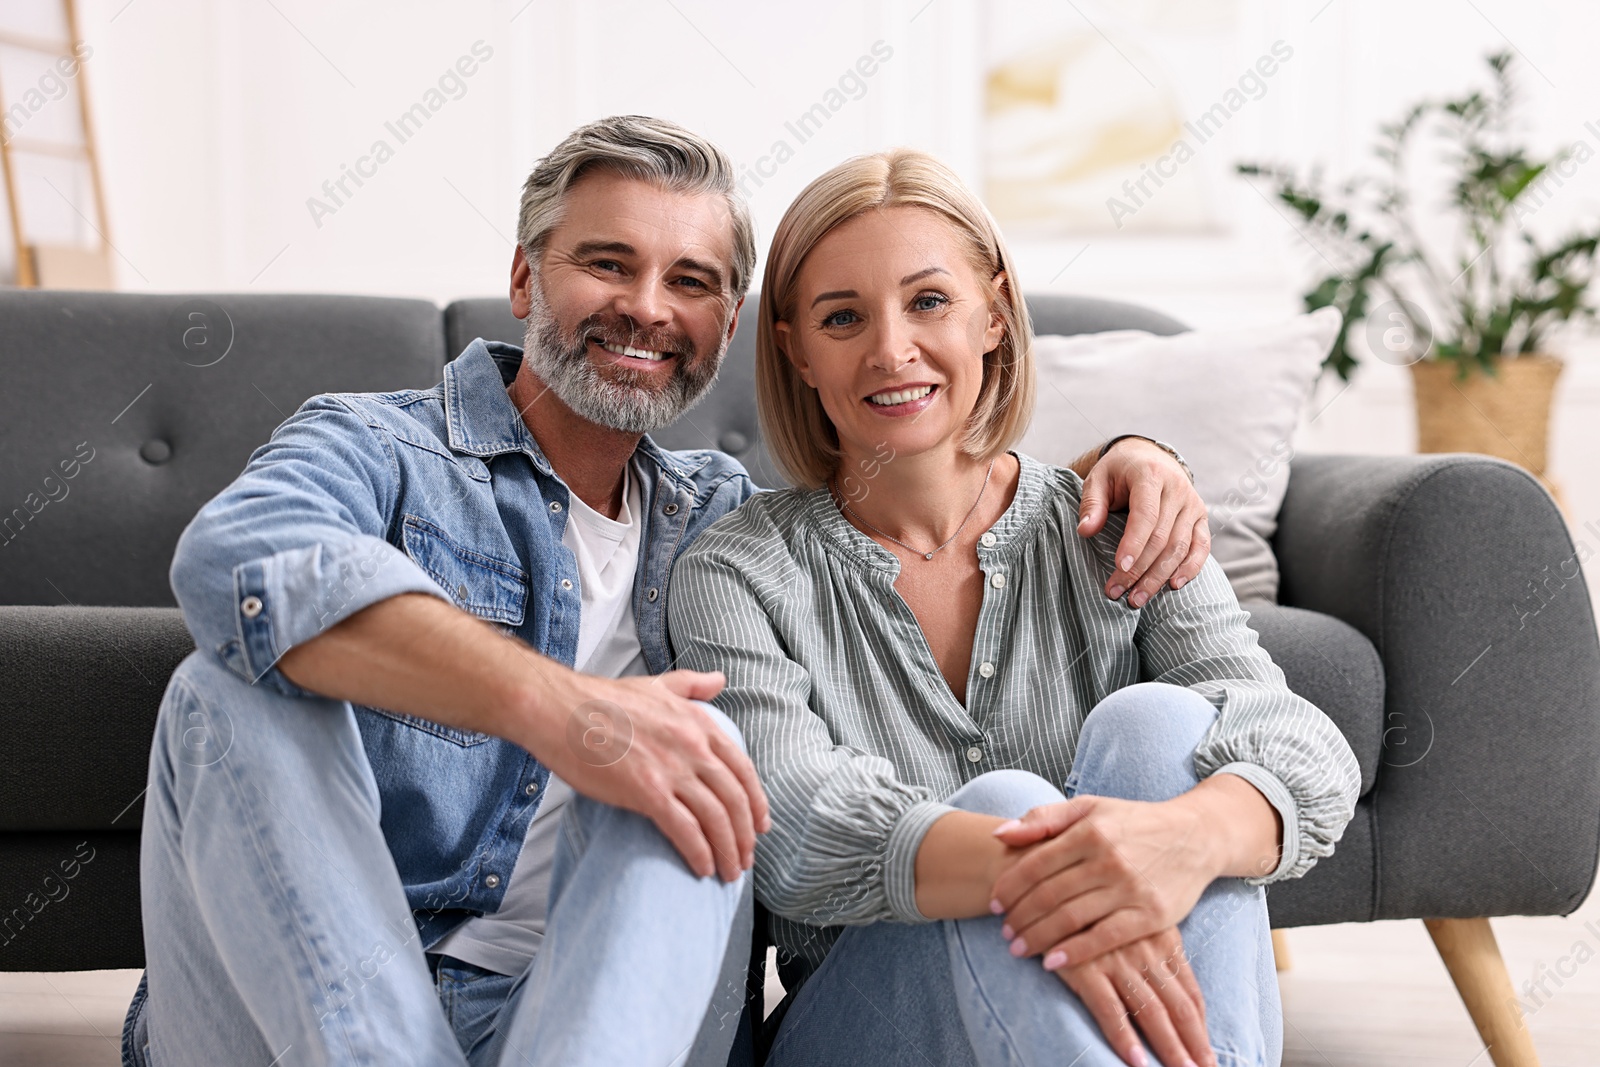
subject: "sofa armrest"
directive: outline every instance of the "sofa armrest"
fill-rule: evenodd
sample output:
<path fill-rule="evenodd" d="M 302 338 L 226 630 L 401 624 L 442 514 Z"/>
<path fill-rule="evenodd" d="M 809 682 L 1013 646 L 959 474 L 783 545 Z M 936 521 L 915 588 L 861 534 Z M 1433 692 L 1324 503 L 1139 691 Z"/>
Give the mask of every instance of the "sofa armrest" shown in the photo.
<path fill-rule="evenodd" d="M 6 759 L 0 762 L 0 831 L 66 831 L 138 829 L 143 802 L 133 803 L 145 787 L 150 745 L 160 701 L 173 670 L 194 647 L 177 608 L 0 606 L 0 719 L 7 727 Z"/>
<path fill-rule="evenodd" d="M 1364 634 L 1378 650 L 1386 674 L 1385 744 L 1375 788 L 1376 918 L 1571 913 L 1590 891 L 1600 846 L 1600 645 L 1582 565 L 1600 541 L 1600 528 L 1575 545 L 1555 504 L 1534 478 L 1516 466 L 1481 455 L 1394 456 L 1305 456 L 1295 458 L 1274 544 L 1282 574 L 1282 603 L 1338 616 Z"/>

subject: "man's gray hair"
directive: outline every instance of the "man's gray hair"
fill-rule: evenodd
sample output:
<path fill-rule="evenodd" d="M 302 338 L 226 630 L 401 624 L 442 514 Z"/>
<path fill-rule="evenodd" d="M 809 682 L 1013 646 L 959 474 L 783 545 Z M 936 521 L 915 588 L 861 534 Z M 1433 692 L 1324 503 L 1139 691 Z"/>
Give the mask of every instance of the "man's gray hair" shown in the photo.
<path fill-rule="evenodd" d="M 575 130 L 535 165 L 523 188 L 518 223 L 518 242 L 534 267 L 548 237 L 560 221 L 567 191 L 585 174 L 600 168 L 677 192 L 721 194 L 726 201 L 733 224 L 733 259 L 730 283 L 736 299 L 743 297 L 752 282 L 756 256 L 753 228 L 747 207 L 737 190 L 733 164 L 726 154 L 710 141 L 674 123 L 649 116 L 627 115 L 604 118 Z"/>

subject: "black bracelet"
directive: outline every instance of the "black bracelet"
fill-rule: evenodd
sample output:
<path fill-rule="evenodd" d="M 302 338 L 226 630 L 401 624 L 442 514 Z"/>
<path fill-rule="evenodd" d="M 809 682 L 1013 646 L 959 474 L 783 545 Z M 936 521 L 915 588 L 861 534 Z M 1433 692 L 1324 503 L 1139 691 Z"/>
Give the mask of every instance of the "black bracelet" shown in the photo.
<path fill-rule="evenodd" d="M 1149 442 L 1170 455 L 1178 464 L 1193 485 L 1194 475 L 1188 464 L 1177 450 L 1167 443 L 1139 434 L 1124 434 L 1113 438 L 1102 446 L 1097 457 L 1096 463 L 1102 460 L 1113 446 L 1122 440 L 1130 438 L 1138 438 Z"/>
<path fill-rule="evenodd" d="M 1136 438 L 1146 440 L 1155 443 L 1153 439 L 1137 434 L 1122 434 L 1111 439 L 1102 446 L 1097 456 L 1097 461 L 1103 460 L 1113 446 L 1123 440 L 1131 438 Z"/>

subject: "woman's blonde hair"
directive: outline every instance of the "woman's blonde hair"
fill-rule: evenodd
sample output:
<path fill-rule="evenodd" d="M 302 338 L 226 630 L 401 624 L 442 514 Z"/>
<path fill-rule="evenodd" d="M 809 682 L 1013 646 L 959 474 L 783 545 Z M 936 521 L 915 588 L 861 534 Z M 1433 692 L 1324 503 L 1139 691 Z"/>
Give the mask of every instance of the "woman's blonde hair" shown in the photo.
<path fill-rule="evenodd" d="M 981 386 L 961 448 L 979 460 L 997 455 L 1021 438 L 1032 414 L 1035 385 L 1031 324 L 1005 242 L 989 212 L 948 167 L 926 153 L 903 148 L 849 159 L 811 182 L 787 210 L 772 239 L 760 293 L 756 364 L 759 414 L 769 453 L 794 484 L 812 489 L 825 484 L 840 460 L 837 432 L 815 392 L 802 379 L 778 343 L 776 322 L 795 322 L 798 274 L 807 255 L 833 228 L 868 211 L 909 205 L 937 212 L 966 239 L 970 259 L 1005 327 L 997 348 L 985 354 Z"/>

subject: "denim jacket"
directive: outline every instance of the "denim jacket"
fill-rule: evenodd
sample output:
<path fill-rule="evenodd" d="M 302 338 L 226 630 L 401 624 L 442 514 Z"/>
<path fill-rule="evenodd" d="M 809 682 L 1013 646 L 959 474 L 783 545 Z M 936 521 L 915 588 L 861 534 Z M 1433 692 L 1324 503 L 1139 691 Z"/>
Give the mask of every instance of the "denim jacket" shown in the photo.
<path fill-rule="evenodd" d="M 445 368 L 443 382 L 428 390 L 320 395 L 310 399 L 253 454 L 240 478 L 200 510 L 179 541 L 171 571 L 172 588 L 199 650 L 213 654 L 245 681 L 309 697 L 274 666 L 284 652 L 369 605 L 407 591 L 438 596 L 514 635 L 551 659 L 573 664 L 579 631 L 580 592 L 574 555 L 562 543 L 570 493 L 526 427 L 506 390 L 523 358 L 518 347 L 478 339 Z M 357 722 L 380 793 L 382 825 L 426 949 L 469 916 L 498 910 L 530 821 L 542 800 L 549 771 L 524 749 L 509 741 L 382 709 L 356 706 Z M 740 463 L 717 451 L 665 452 L 645 437 L 634 457 L 646 472 L 641 550 L 632 608 L 644 659 L 652 674 L 671 669 L 665 608 L 670 566 L 701 531 L 756 491 Z"/>

